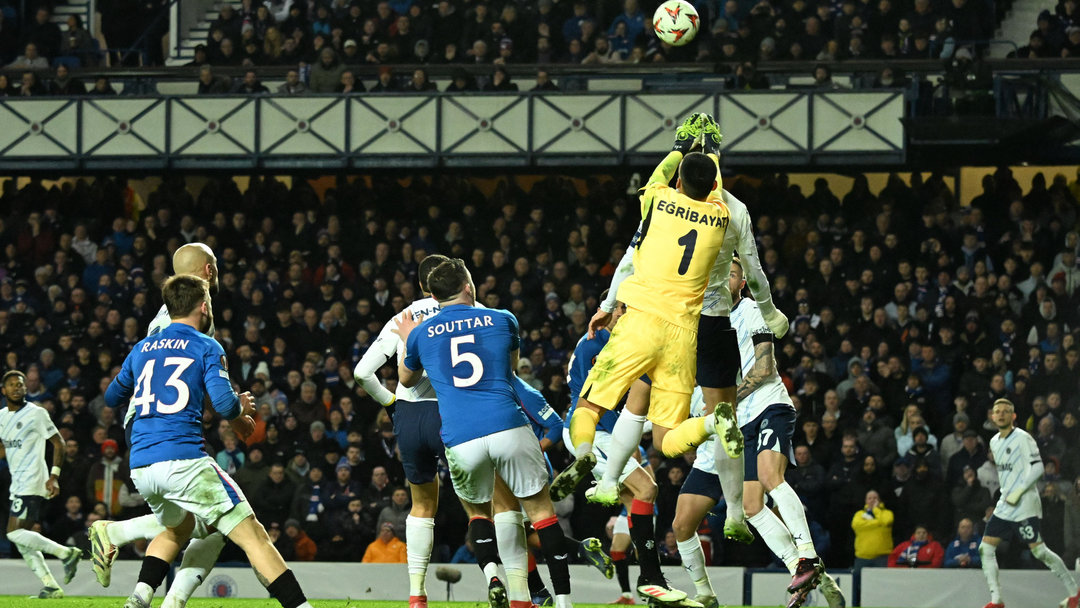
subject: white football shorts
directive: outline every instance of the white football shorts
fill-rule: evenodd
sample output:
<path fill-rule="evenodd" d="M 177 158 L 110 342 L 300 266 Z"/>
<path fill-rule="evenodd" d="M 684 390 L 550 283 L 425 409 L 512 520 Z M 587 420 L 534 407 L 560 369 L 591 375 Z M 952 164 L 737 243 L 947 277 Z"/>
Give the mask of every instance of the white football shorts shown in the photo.
<path fill-rule="evenodd" d="M 181 524 L 189 512 L 212 526 L 227 536 L 242 521 L 254 512 L 238 485 L 209 457 L 195 459 L 165 461 L 138 468 L 131 472 L 132 480 L 160 523 L 167 527 L 175 527 Z"/>
<path fill-rule="evenodd" d="M 492 500 L 496 473 L 503 479 L 513 494 L 519 498 L 531 497 L 543 490 L 549 479 L 548 469 L 538 441 L 530 427 L 521 426 L 464 442 L 453 447 L 446 447 L 446 456 L 456 494 L 464 501 L 473 504 L 482 504 Z"/>

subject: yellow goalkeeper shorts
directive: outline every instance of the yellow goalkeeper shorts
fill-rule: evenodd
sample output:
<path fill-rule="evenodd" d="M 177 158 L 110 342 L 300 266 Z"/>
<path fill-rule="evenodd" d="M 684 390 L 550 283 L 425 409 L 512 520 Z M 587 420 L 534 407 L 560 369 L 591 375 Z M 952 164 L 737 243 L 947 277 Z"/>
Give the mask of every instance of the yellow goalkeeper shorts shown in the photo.
<path fill-rule="evenodd" d="M 604 409 L 612 410 L 618 405 L 635 380 L 647 374 L 652 386 L 648 417 L 654 424 L 672 429 L 688 417 L 695 379 L 697 331 L 680 327 L 648 313 L 630 308 L 619 320 L 608 342 L 598 356 L 583 386 L 580 397 Z"/>

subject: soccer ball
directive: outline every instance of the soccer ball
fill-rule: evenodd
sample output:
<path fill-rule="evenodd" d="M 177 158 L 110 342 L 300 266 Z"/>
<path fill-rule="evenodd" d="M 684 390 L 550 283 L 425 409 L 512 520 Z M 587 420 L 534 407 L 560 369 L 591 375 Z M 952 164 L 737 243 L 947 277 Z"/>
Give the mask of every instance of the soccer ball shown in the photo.
<path fill-rule="evenodd" d="M 660 40 L 673 46 L 680 46 L 689 43 L 695 36 L 698 30 L 700 18 L 695 8 L 685 0 L 668 0 L 658 7 L 653 16 L 653 29 Z"/>

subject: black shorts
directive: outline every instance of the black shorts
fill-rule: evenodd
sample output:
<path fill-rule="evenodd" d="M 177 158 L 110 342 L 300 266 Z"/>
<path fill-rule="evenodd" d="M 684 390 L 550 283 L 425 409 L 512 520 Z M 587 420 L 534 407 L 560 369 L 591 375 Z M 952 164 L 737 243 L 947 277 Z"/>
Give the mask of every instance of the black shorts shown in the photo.
<path fill-rule="evenodd" d="M 441 426 L 441 419 L 436 401 L 409 402 L 397 400 L 393 417 L 394 429 L 398 439 L 398 445 L 406 478 L 411 484 L 422 484 L 434 481 L 437 477 L 439 460 L 444 457 L 444 447 L 440 436 Z"/>
<path fill-rule="evenodd" d="M 699 319 L 697 347 L 697 383 L 704 388 L 726 388 L 736 386 L 736 378 L 741 366 L 741 359 L 736 332 L 732 329 L 729 317 L 715 317 L 702 315 Z"/>
<path fill-rule="evenodd" d="M 765 409 L 758 417 L 741 428 L 744 438 L 744 481 L 758 481 L 757 462 L 757 453 L 768 450 L 775 451 L 787 456 L 793 465 L 792 440 L 796 418 L 796 413 L 789 404 L 774 404 Z"/>
<path fill-rule="evenodd" d="M 1018 538 L 1026 544 L 1041 542 L 1041 519 L 1037 517 L 1031 517 L 1018 522 L 1006 520 L 992 515 L 984 531 L 984 536 L 995 537 L 1008 541 Z"/>
<path fill-rule="evenodd" d="M 722 497 L 722 491 L 718 475 L 701 470 L 697 468 L 691 468 L 680 490 L 679 494 L 692 494 L 706 497 L 718 503 Z"/>
<path fill-rule="evenodd" d="M 41 517 L 46 499 L 45 497 L 33 495 L 15 496 L 11 497 L 10 508 L 10 515 L 16 519 L 34 523 L 41 522 Z"/>

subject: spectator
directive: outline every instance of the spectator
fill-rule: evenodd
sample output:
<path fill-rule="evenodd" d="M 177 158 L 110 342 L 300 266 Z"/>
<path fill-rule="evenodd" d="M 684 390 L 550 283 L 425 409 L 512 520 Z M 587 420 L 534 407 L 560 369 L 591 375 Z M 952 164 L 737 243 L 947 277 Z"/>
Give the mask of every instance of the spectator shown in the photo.
<path fill-rule="evenodd" d="M 889 556 L 888 567 L 927 568 L 942 568 L 944 561 L 944 550 L 939 543 L 935 541 L 925 525 L 917 525 L 911 538 L 895 547 Z"/>
<path fill-rule="evenodd" d="M 851 526 L 855 533 L 855 567 L 856 571 L 868 566 L 879 567 L 885 567 L 888 563 L 892 548 L 892 527 L 894 517 L 892 511 L 888 510 L 882 502 L 877 491 L 872 490 L 867 492 L 864 510 L 855 513 L 852 519 Z"/>
<path fill-rule="evenodd" d="M 336 92 L 340 93 L 351 94 L 363 92 L 366 90 L 364 86 L 355 76 L 351 70 L 346 70 L 341 73 L 341 79 L 339 84 L 337 87 Z"/>
<path fill-rule="evenodd" d="M 75 544 L 72 540 L 87 529 L 86 516 L 83 511 L 83 503 L 78 495 L 70 495 L 64 503 L 64 510 L 60 517 L 50 522 L 48 537 L 61 544 Z"/>
<path fill-rule="evenodd" d="M 37 70 L 48 69 L 49 63 L 47 58 L 39 54 L 39 46 L 32 42 L 25 45 L 23 54 L 17 57 L 4 68 L 9 69 L 28 69 Z"/>
<path fill-rule="evenodd" d="M 243 77 L 242 81 L 235 84 L 231 92 L 235 94 L 243 94 L 248 95 L 265 94 L 269 93 L 269 89 L 258 80 L 255 70 L 246 70 Z"/>
<path fill-rule="evenodd" d="M 361 495 L 359 488 L 356 482 L 352 480 L 352 467 L 343 461 L 335 467 L 335 479 L 323 488 L 322 502 L 332 514 L 345 509 L 353 499 Z"/>
<path fill-rule="evenodd" d="M 228 78 L 223 76 L 221 77 L 215 75 L 210 65 L 204 65 L 200 67 L 199 78 L 199 82 L 197 94 L 202 95 L 214 95 L 228 93 L 230 84 Z"/>
<path fill-rule="evenodd" d="M 277 93 L 287 95 L 299 95 L 307 92 L 307 86 L 300 80 L 299 71 L 295 69 L 289 69 L 286 74 L 286 81 L 277 89 Z"/>
<path fill-rule="evenodd" d="M 429 81 L 426 70 L 418 67 L 413 73 L 410 85 L 406 90 L 410 92 L 424 92 L 437 90 L 435 84 Z"/>
<path fill-rule="evenodd" d="M 244 466 L 247 457 L 241 447 L 242 443 L 237 438 L 233 432 L 229 431 L 222 437 L 223 447 L 215 456 L 216 463 L 231 476 L 235 476 L 238 471 Z"/>
<path fill-rule="evenodd" d="M 269 471 L 268 466 L 263 449 L 262 445 L 254 445 L 248 449 L 244 464 L 236 473 L 233 478 L 245 493 L 245 495 L 251 495 L 257 484 L 267 477 Z"/>
<path fill-rule="evenodd" d="M 80 15 L 69 15 L 66 22 L 67 28 L 59 54 L 78 57 L 82 65 L 95 66 L 99 62 L 96 53 L 97 45 L 91 34 L 84 28 Z"/>
<path fill-rule="evenodd" d="M 334 50 L 329 47 L 324 47 L 319 54 L 319 59 L 311 68 L 309 83 L 310 90 L 315 93 L 333 93 L 341 80 L 341 74 L 345 71 L 345 67 L 339 60 Z"/>
<path fill-rule="evenodd" d="M 982 538 L 975 533 L 973 520 L 969 518 L 962 518 L 957 525 L 957 535 L 948 546 L 945 551 L 944 567 L 949 568 L 963 568 L 976 569 L 981 567 L 981 557 L 978 548 Z"/>
<path fill-rule="evenodd" d="M 301 527 L 298 521 L 289 518 L 284 524 L 285 535 L 290 539 L 293 545 L 295 554 L 295 559 L 299 561 L 314 561 L 318 550 L 316 544 L 306 533 Z"/>
<path fill-rule="evenodd" d="M 93 96 L 113 96 L 117 95 L 117 91 L 112 86 L 108 78 L 103 76 L 100 76 L 95 79 L 95 83 L 89 94 Z M 200 89 L 201 87 L 201 81 L 200 83 Z"/>
<path fill-rule="evenodd" d="M 35 45 L 37 50 L 45 57 L 52 57 L 60 51 L 62 34 L 60 29 L 56 24 L 51 22 L 52 13 L 48 5 L 41 5 L 36 10 L 33 21 L 27 24 L 22 38 L 26 43 Z M 35 66 L 23 66 L 27 67 L 37 67 Z"/>
<path fill-rule="evenodd" d="M 305 529 L 317 528 L 327 507 L 323 502 L 324 491 L 327 486 L 321 467 L 312 467 L 303 483 L 298 488 L 293 498 L 290 513 L 291 518 L 303 523 Z"/>
<path fill-rule="evenodd" d="M 897 452 L 893 432 L 878 420 L 876 412 L 871 408 L 867 408 L 863 414 L 862 420 L 858 428 L 858 442 L 864 451 L 874 456 L 881 467 L 891 467 L 892 462 L 897 458 Z"/>
<path fill-rule="evenodd" d="M 137 500 L 138 494 L 133 490 L 127 465 L 119 453 L 119 447 L 117 442 L 108 438 L 101 446 L 101 459 L 91 466 L 87 479 L 86 494 L 90 501 L 104 503 L 109 514 L 113 516 L 121 514 L 129 501 L 132 494 Z"/>
<path fill-rule="evenodd" d="M 465 542 L 456 550 L 449 563 L 456 564 L 473 564 L 477 563 L 477 560 L 472 542 L 467 536 Z"/>
<path fill-rule="evenodd" d="M 286 477 L 284 464 L 274 462 L 269 469 L 268 474 L 254 494 L 250 495 L 252 506 L 259 520 L 262 521 L 282 523 L 287 519 L 291 502 L 295 493 L 296 487 L 294 483 Z"/>
<path fill-rule="evenodd" d="M 378 79 L 375 85 L 371 88 L 371 92 L 375 93 L 380 92 L 392 92 L 398 90 L 398 84 L 394 76 L 393 68 L 389 66 L 381 66 L 378 71 Z"/>
<path fill-rule="evenodd" d="M 17 89 L 13 87 L 7 74 L 0 74 L 0 97 L 9 97 L 17 94 Z"/>
<path fill-rule="evenodd" d="M 518 85 L 512 82 L 509 74 L 505 68 L 501 65 L 496 67 L 489 82 L 483 86 L 483 90 L 489 92 L 495 92 L 518 91 Z"/>
<path fill-rule="evenodd" d="M 954 486 L 960 483 L 965 469 L 977 470 L 987 458 L 986 451 L 979 438 L 977 432 L 972 429 L 968 429 L 963 432 L 962 449 L 951 457 L 948 463 L 946 481 L 948 485 Z"/>
<path fill-rule="evenodd" d="M 406 555 L 406 545 L 395 534 L 394 524 L 385 521 L 380 527 L 380 532 L 378 538 L 368 545 L 362 560 L 365 563 L 398 563 L 403 564 L 407 562 Z"/>
<path fill-rule="evenodd" d="M 68 96 L 81 95 L 86 94 L 86 88 L 84 84 L 77 79 L 71 77 L 67 65 L 61 64 L 57 66 L 54 77 L 50 83 L 49 88 L 49 94 L 54 95 Z"/>
<path fill-rule="evenodd" d="M 385 523 L 393 524 L 396 535 L 403 541 L 405 541 L 405 523 L 411 507 L 411 503 L 408 492 L 404 488 L 398 487 L 393 492 L 390 505 L 383 508 L 378 517 L 377 526 L 380 531 Z"/>
<path fill-rule="evenodd" d="M 988 507 L 993 505 L 990 491 L 982 485 L 975 470 L 967 467 L 962 471 L 960 484 L 951 489 L 951 501 L 954 508 L 954 519 L 969 518 L 973 520 L 981 517 Z M 992 463 L 984 462 L 984 465 L 988 464 L 992 467 Z"/>

